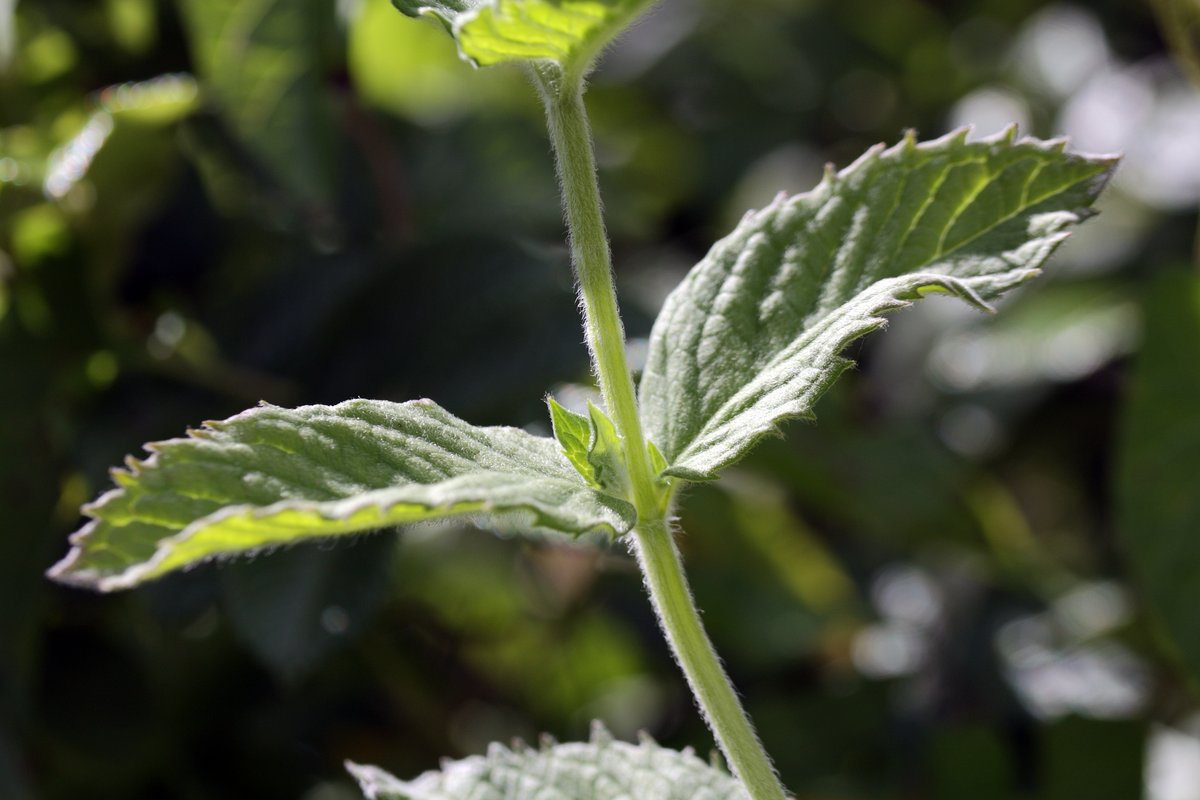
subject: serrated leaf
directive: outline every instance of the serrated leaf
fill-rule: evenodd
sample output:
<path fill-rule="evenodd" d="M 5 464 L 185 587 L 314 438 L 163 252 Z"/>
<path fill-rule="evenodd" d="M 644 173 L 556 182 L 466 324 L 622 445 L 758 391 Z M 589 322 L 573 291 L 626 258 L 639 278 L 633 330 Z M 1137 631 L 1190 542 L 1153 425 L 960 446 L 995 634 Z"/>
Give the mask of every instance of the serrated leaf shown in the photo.
<path fill-rule="evenodd" d="M 717 244 L 668 299 L 653 329 L 639 396 L 646 430 L 670 464 L 666 474 L 693 480 L 710 480 L 786 419 L 811 416 L 816 399 L 850 363 L 838 354 L 852 341 L 884 325 L 882 314 L 905 306 L 931 291 L 949 292 L 977 306 L 1032 277 L 1071 227 L 1085 218 L 1115 165 L 1115 159 L 1066 153 L 1064 142 L 1014 141 L 1014 131 L 973 143 L 963 130 L 921 145 L 910 135 L 889 150 L 877 146 L 841 173 L 830 172 L 812 192 L 778 199 L 764 210 L 748 214 L 732 234 Z"/>
<path fill-rule="evenodd" d="M 266 405 L 189 433 L 188 437 L 147 445 L 153 455 L 113 474 L 117 487 L 83 510 L 94 519 L 72 537 L 73 551 L 49 572 L 54 579 L 107 591 L 129 587 L 174 570 L 216 557 L 257 550 L 318 537 L 372 530 L 401 524 L 472 516 L 491 526 L 531 528 L 573 534 L 599 529 L 622 535 L 636 518 L 629 504 L 588 487 L 558 453 L 556 442 L 508 427 L 474 428 L 427 400 L 402 403 L 354 400 L 334 406 L 307 406 L 291 410 Z"/>
<path fill-rule="evenodd" d="M 402 781 L 375 767 L 346 764 L 369 800 L 509 800 L 513 798 L 555 798 L 579 800 L 749 800 L 738 780 L 697 758 L 690 750 L 681 752 L 663 748 L 647 738 L 637 745 L 615 741 L 602 727 L 596 725 L 590 743 L 545 744 L 541 749 L 493 745 L 486 756 L 478 756 L 444 764 L 442 771 L 426 773 L 412 781 Z"/>
<path fill-rule="evenodd" d="M 392 0 L 398 9 L 409 16 L 429 15 L 439 19 L 452 33 L 464 58 L 478 66 L 488 66 L 508 62 L 535 62 L 552 65 L 569 75 L 583 77 L 601 50 L 651 4 L 654 0 L 434 0 L 427 2 L 408 0 Z"/>
<path fill-rule="evenodd" d="M 1200 278 L 1182 273 L 1165 276 L 1156 283 L 1145 304 L 1143 345 L 1137 357 L 1121 428 L 1116 487 L 1121 541 L 1152 614 L 1163 626 L 1192 676 L 1200 683 L 1200 629 L 1197 625 L 1197 611 L 1200 607 L 1200 497 L 1196 481 L 1200 473 L 1200 416 L 1195 409 L 1200 390 Z"/>

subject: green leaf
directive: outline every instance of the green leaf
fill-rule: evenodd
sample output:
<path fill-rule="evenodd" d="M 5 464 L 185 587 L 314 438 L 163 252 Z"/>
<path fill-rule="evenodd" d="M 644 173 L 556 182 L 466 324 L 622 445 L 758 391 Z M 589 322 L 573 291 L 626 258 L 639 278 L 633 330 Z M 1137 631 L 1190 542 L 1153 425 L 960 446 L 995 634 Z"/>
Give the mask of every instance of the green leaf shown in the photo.
<path fill-rule="evenodd" d="M 508 798 L 560 798 L 570 800 L 749 800 L 738 780 L 697 758 L 690 750 L 679 752 L 663 748 L 646 737 L 637 745 L 615 741 L 601 726 L 595 725 L 590 743 L 544 744 L 539 750 L 518 746 L 511 750 L 494 743 L 487 754 L 444 764 L 441 771 L 427 773 L 410 782 L 397 779 L 377 768 L 346 763 L 369 800 L 504 800 Z"/>
<path fill-rule="evenodd" d="M 597 484 L 603 491 L 619 497 L 626 498 L 630 496 L 630 482 L 623 443 L 612 421 L 590 401 L 588 407 L 592 436 L 587 457 Z"/>
<path fill-rule="evenodd" d="M 665 473 L 692 480 L 710 480 L 788 418 L 811 417 L 815 400 L 851 363 L 838 354 L 852 341 L 885 325 L 881 315 L 931 292 L 947 292 L 985 309 L 985 301 L 1031 278 L 1072 226 L 1091 215 L 1090 207 L 1115 166 L 1115 158 L 1068 154 L 1064 142 L 1014 141 L 1015 131 L 968 144 L 965 130 L 919 145 L 911 134 L 890 150 L 877 146 L 839 174 L 831 170 L 812 192 L 780 198 L 763 210 L 748 214 L 732 234 L 717 244 L 668 299 L 651 333 L 650 350 L 639 393 L 645 427 L 671 466 Z"/>
<path fill-rule="evenodd" d="M 83 510 L 94 519 L 72 537 L 73 549 L 49 574 L 58 580 L 108 591 L 129 587 L 168 572 L 217 557 L 272 547 L 317 537 L 360 532 L 402 524 L 472 516 L 493 527 L 529 528 L 575 534 L 601 529 L 619 535 L 630 529 L 636 516 L 629 504 L 589 488 L 559 454 L 555 442 L 514 428 L 474 428 L 426 399 L 402 404 L 354 399 L 335 406 L 307 406 L 290 410 L 265 405 L 190 433 L 188 437 L 147 445 L 152 454 L 146 461 L 128 460 L 128 470 L 113 471 L 117 487 Z"/>
<path fill-rule="evenodd" d="M 594 403 L 588 402 L 588 416 L 583 416 L 564 408 L 553 399 L 549 399 L 553 430 L 565 456 L 588 483 L 610 495 L 625 499 L 630 497 L 631 487 L 623 442 L 611 420 Z"/>
<path fill-rule="evenodd" d="M 435 0 L 423 3 L 410 0 L 392 0 L 398 9 L 409 16 L 429 15 L 439 19 L 452 33 L 464 58 L 479 67 L 508 62 L 532 62 L 550 65 L 572 78 L 580 78 L 587 73 L 602 50 L 639 15 L 651 5 L 654 0 Z"/>
<path fill-rule="evenodd" d="M 1197 625 L 1197 611 L 1200 607 L 1200 527 L 1200 415 L 1196 411 L 1200 387 L 1200 277 L 1179 273 L 1164 276 L 1156 283 L 1145 304 L 1143 345 L 1136 360 L 1121 428 L 1116 487 L 1120 536 L 1152 615 L 1164 626 L 1190 674 L 1200 681 L 1200 629 Z"/>
<path fill-rule="evenodd" d="M 182 10 L 203 83 L 225 115 L 235 133 L 268 168 L 281 185 L 307 202 L 326 205 L 333 194 L 333 176 L 328 153 L 332 127 L 328 108 L 322 91 L 321 58 L 324 31 L 334 25 L 333 6 L 320 0 L 183 0 Z"/>
<path fill-rule="evenodd" d="M 596 485 L 594 471 L 588 457 L 592 435 L 592 425 L 589 418 L 566 409 L 550 396 L 547 401 L 551 415 L 552 429 L 555 438 L 561 446 L 563 454 L 583 477 L 592 485 Z"/>

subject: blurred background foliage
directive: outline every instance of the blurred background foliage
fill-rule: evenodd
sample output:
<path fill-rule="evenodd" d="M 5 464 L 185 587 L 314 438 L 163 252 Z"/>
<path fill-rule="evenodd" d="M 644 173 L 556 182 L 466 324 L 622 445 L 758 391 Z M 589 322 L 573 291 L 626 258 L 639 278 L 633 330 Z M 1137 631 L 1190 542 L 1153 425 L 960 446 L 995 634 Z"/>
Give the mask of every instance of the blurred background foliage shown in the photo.
<path fill-rule="evenodd" d="M 430 396 L 470 421 L 547 428 L 544 392 L 580 404 L 591 390 L 541 111 L 519 71 L 471 72 L 436 26 L 410 22 L 378 0 L 0 0 L 0 797 L 15 799 L 355 798 L 340 762 L 353 757 L 407 776 L 513 736 L 581 738 L 597 716 L 623 737 L 644 728 L 669 746 L 710 744 L 660 635 L 624 549 L 566 549 L 509 542 L 475 530 L 416 530 L 198 569 L 126 595 L 98 596 L 51 585 L 41 576 L 80 521 L 78 507 L 107 486 L 106 469 L 146 442 L 253 405 Z M 803 798 L 1200 799 L 1200 492 L 1200 290 L 1192 262 L 1200 181 L 1200 95 L 1173 65 L 1148 7 L 1112 0 L 1072 5 L 1031 0 L 667 0 L 609 53 L 588 94 L 634 356 L 666 292 L 745 209 L 814 184 L 825 162 L 845 165 L 868 146 L 914 128 L 926 139 L 968 123 L 982 136 L 1013 122 L 1035 136 L 1069 135 L 1078 149 L 1126 154 L 1101 213 L 1064 247 L 1049 271 L 993 320 L 947 301 L 927 300 L 855 350 L 861 366 L 820 403 L 818 425 L 793 425 L 718 484 L 693 489 L 682 507 L 683 549 L 708 626 L 789 786 Z"/>

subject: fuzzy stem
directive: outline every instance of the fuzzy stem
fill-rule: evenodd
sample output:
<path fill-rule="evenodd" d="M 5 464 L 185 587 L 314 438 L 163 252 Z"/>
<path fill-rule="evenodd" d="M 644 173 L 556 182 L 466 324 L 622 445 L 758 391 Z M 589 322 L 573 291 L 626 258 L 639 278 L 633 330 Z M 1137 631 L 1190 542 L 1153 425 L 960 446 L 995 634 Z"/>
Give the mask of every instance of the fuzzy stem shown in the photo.
<path fill-rule="evenodd" d="M 554 149 L 567 220 L 573 261 L 584 311 L 586 336 L 603 398 L 616 427 L 624 441 L 630 478 L 638 511 L 657 509 L 658 503 L 626 355 L 624 329 L 619 313 L 611 263 L 611 255 L 603 217 L 590 129 L 580 87 L 557 87 L 541 84 L 548 124 Z"/>
<path fill-rule="evenodd" d="M 666 639 L 683 670 L 694 695 L 725 756 L 753 800 L 785 800 L 786 794 L 705 632 L 684 575 L 682 564 L 661 506 L 640 421 L 632 379 L 626 358 L 624 331 L 618 309 L 608 241 L 603 218 L 591 136 L 580 85 L 563 85 L 561 75 L 534 71 L 534 81 L 543 96 L 562 191 L 573 261 L 584 311 L 586 335 L 604 401 L 623 440 L 638 521 L 633 532 L 633 547 Z"/>
<path fill-rule="evenodd" d="M 684 573 L 681 559 L 667 524 L 661 518 L 653 521 L 640 521 L 635 531 L 634 548 L 653 604 L 666 637 L 686 677 L 693 693 L 728 762 L 754 800 L 785 800 L 785 791 L 704 629 Z"/>

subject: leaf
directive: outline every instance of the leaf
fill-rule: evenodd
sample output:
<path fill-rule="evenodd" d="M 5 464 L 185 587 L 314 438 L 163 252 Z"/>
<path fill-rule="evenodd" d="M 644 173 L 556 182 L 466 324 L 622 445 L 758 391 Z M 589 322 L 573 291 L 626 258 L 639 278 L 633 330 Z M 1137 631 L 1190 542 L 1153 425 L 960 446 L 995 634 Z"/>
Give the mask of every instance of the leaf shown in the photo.
<path fill-rule="evenodd" d="M 426 399 L 401 404 L 354 399 L 335 406 L 307 406 L 290 410 L 265 405 L 190 433 L 188 437 L 147 445 L 152 455 L 112 474 L 118 486 L 83 510 L 94 519 L 72 537 L 73 550 L 48 573 L 60 581 L 106 590 L 126 588 L 177 569 L 217 557 L 293 543 L 316 537 L 367 531 L 407 523 L 476 516 L 493 526 L 530 528 L 577 534 L 599 529 L 622 535 L 636 519 L 631 505 L 587 487 L 558 453 L 554 441 L 511 428 L 471 426 Z"/>
<path fill-rule="evenodd" d="M 1200 386 L 1200 278 L 1182 273 L 1163 276 L 1154 286 L 1145 305 L 1143 343 L 1135 363 L 1121 427 L 1116 484 L 1120 538 L 1152 615 L 1163 625 L 1191 675 L 1200 681 L 1200 629 L 1197 625 L 1197 610 L 1200 606 L 1200 497 L 1196 480 L 1200 472 L 1200 414 L 1195 410 Z"/>
<path fill-rule="evenodd" d="M 652 4 L 653 0 L 435 0 L 423 3 L 410 0 L 392 0 L 398 9 L 409 16 L 430 15 L 441 21 L 453 34 L 463 58 L 480 67 L 509 62 L 535 62 L 551 65 L 569 76 L 582 78 L 604 47 Z"/>
<path fill-rule="evenodd" d="M 588 402 L 588 416 L 581 415 L 564 408 L 553 399 L 548 398 L 554 434 L 562 448 L 562 452 L 588 483 L 612 496 L 628 499 L 632 493 L 623 443 L 612 421 L 594 403 Z"/>
<path fill-rule="evenodd" d="M 594 471 L 588 460 L 588 454 L 592 437 L 592 425 L 589 418 L 566 409 L 550 396 L 547 401 L 551 415 L 552 429 L 555 438 L 561 446 L 563 454 L 583 477 L 592 485 L 596 485 Z"/>
<path fill-rule="evenodd" d="M 508 798 L 558 798 L 574 800 L 749 800 L 738 780 L 700 760 L 689 750 L 678 752 L 661 747 L 646 737 L 637 745 L 616 741 L 597 723 L 589 743 L 545 744 L 536 750 L 519 745 L 512 750 L 494 743 L 487 754 L 444 764 L 441 772 L 429 772 L 410 782 L 402 781 L 374 767 L 346 763 L 369 800 L 504 800 Z"/>
<path fill-rule="evenodd" d="M 318 0 L 184 0 L 182 8 L 190 40 L 204 85 L 218 103 L 236 134 L 269 169 L 278 183 L 309 203 L 328 204 L 333 192 L 333 176 L 328 153 L 332 127 L 321 85 L 322 32 L 334 24 L 332 5 Z"/>
<path fill-rule="evenodd" d="M 593 404 L 589 401 L 588 408 L 591 431 L 591 441 L 587 457 L 597 484 L 604 492 L 627 499 L 631 494 L 630 482 L 623 443 L 612 421 Z"/>
<path fill-rule="evenodd" d="M 839 174 L 831 170 L 813 191 L 791 197 L 781 196 L 766 209 L 748 214 L 732 234 L 717 244 L 669 297 L 653 329 L 639 395 L 646 431 L 670 464 L 666 474 L 693 480 L 711 480 L 788 417 L 811 417 L 816 398 L 851 364 L 839 354 L 850 342 L 885 325 L 881 315 L 933 291 L 949 292 L 977 306 L 1038 274 L 1038 269 L 1072 226 L 1091 215 L 1091 205 L 1115 166 L 1115 158 L 1069 154 L 1064 142 L 1014 141 L 1015 131 L 968 144 L 965 130 L 919 145 L 911 134 L 890 150 L 877 146 Z"/>

